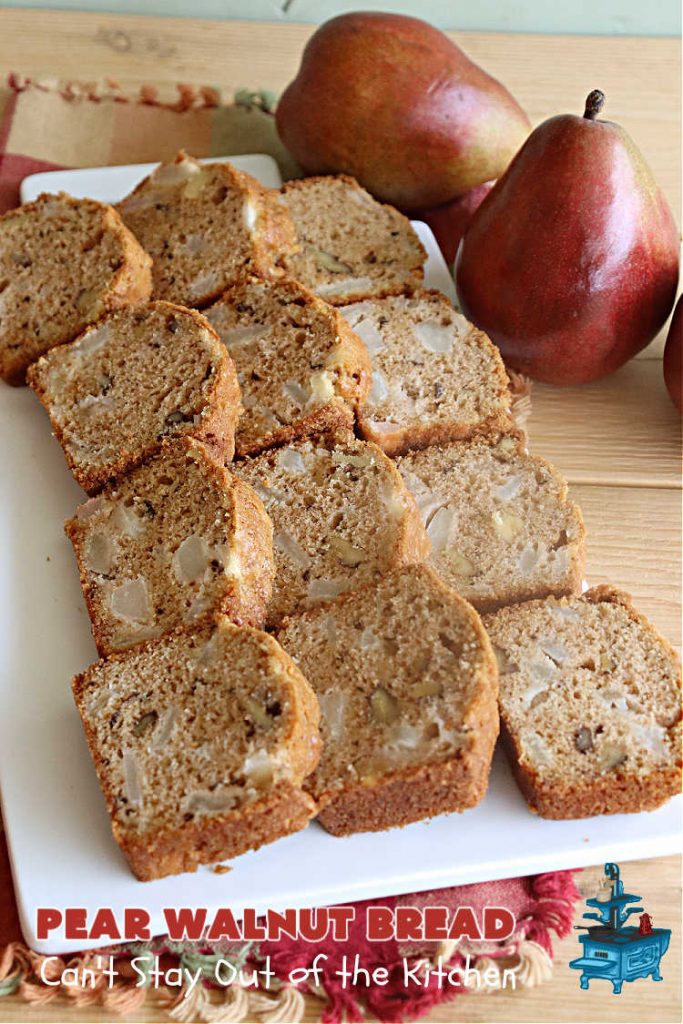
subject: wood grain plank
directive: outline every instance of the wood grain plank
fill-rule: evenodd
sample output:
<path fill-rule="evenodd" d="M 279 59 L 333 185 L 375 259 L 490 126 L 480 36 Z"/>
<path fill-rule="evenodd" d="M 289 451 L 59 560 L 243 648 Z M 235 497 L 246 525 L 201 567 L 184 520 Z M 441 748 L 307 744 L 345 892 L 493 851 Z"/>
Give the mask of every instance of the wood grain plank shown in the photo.
<path fill-rule="evenodd" d="M 570 489 L 571 497 L 581 506 L 587 530 L 586 578 L 590 585 L 608 582 L 631 593 L 637 606 L 675 647 L 681 647 L 681 494 L 674 489 L 624 488 L 584 485 L 573 485 Z"/>
<path fill-rule="evenodd" d="M 5 9 L 0 11 L 0 66 L 32 75 L 64 76 L 94 79 L 110 75 L 133 85 L 145 81 L 208 83 L 231 89 L 247 86 L 281 90 L 295 73 L 303 46 L 316 26 L 296 24 L 159 18 L 87 13 Z M 450 33 L 478 63 L 506 83 L 528 111 L 534 123 L 554 113 L 571 109 L 580 114 L 586 94 L 597 85 L 608 95 L 606 115 L 624 125 L 640 146 L 679 215 L 680 211 L 680 127 L 678 115 L 680 88 L 680 47 L 677 39 L 618 37 L 560 36 L 495 33 Z"/>
<path fill-rule="evenodd" d="M 610 377 L 580 387 L 562 388 L 535 384 L 532 393 L 532 414 L 528 426 L 531 449 L 554 462 L 571 483 L 585 483 L 676 488 L 681 486 L 681 422 L 664 386 L 661 365 L 657 360 L 634 360 Z"/>

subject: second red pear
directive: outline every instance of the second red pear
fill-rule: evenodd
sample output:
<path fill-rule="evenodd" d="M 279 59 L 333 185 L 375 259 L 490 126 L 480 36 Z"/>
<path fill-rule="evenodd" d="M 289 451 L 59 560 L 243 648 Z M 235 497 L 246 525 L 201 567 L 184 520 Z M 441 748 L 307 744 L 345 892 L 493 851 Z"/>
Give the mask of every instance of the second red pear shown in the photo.
<path fill-rule="evenodd" d="M 605 98 L 597 89 L 589 95 L 583 117 L 572 115 L 555 116 L 537 127 L 472 218 L 460 246 L 455 269 L 457 292 L 464 313 L 494 340 L 509 366 L 544 382 L 568 385 L 590 381 L 612 372 L 647 345 L 665 323 L 674 301 L 678 276 L 679 236 L 670 210 L 645 161 L 626 132 L 617 124 L 596 119 Z"/>

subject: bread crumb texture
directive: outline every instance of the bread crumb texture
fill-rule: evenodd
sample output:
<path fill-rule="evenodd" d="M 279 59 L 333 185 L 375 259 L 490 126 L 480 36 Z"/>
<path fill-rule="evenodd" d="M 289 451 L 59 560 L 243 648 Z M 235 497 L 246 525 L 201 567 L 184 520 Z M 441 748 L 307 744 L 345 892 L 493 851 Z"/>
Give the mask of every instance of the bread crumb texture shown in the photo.
<path fill-rule="evenodd" d="M 235 464 L 235 473 L 256 491 L 273 523 L 273 539 L 276 575 L 267 617 L 268 627 L 275 626 L 285 614 L 329 601 L 372 580 L 401 565 L 420 562 L 429 554 L 429 543 L 416 506 L 394 465 L 376 445 L 357 440 L 349 431 L 312 438 Z"/>
<path fill-rule="evenodd" d="M 153 297 L 200 308 L 216 298 L 246 269 L 265 274 L 275 273 L 277 262 L 296 247 L 294 228 L 287 210 L 276 191 L 266 189 L 255 179 L 227 163 L 201 163 L 181 151 L 173 161 L 161 164 L 117 205 L 122 218 L 153 259 Z"/>
<path fill-rule="evenodd" d="M 236 371 L 230 355 L 207 320 L 198 312 L 165 302 L 156 302 L 112 313 L 71 343 L 52 350 L 31 367 L 27 378 L 50 415 L 53 431 L 59 440 L 76 480 L 90 495 L 155 453 L 164 439 L 189 434 L 217 448 L 227 462 L 234 454 L 234 430 L 240 406 Z"/>
<path fill-rule="evenodd" d="M 271 524 L 255 491 L 227 471 L 211 449 L 190 437 L 164 442 L 159 454 L 81 506 L 64 527 L 74 546 L 98 651 L 103 656 L 182 627 L 192 628 L 221 611 L 237 624 L 262 625 L 274 574 Z"/>
<path fill-rule="evenodd" d="M 512 402 L 506 370 L 498 351 L 485 334 L 468 322 L 441 292 L 416 289 L 409 294 L 370 300 L 341 307 L 342 315 L 367 346 L 372 362 L 372 388 L 359 413 L 360 433 L 393 455 L 412 449 L 476 436 L 513 432 L 515 427 L 510 415 Z"/>
<path fill-rule="evenodd" d="M 353 427 L 355 411 L 369 393 L 371 367 L 366 348 L 335 309 L 292 279 L 286 277 L 271 279 L 248 276 L 233 285 L 205 312 L 235 361 L 242 394 L 243 410 L 237 430 L 236 446 L 239 455 L 248 455 L 325 430 Z"/>
<path fill-rule="evenodd" d="M 24 383 L 27 367 L 54 346 L 71 341 L 87 327 L 112 310 L 148 300 L 151 289 L 151 260 L 111 206 L 88 199 L 74 199 L 63 193 L 56 195 L 42 194 L 36 201 L 9 211 L 0 218 L 0 377 L 15 385 Z"/>
<path fill-rule="evenodd" d="M 408 287 L 418 285 L 423 278 L 426 253 L 409 220 L 392 207 L 378 202 L 350 176 L 341 175 L 302 178 L 288 182 L 282 187 L 282 196 L 294 222 L 299 249 L 284 259 L 283 264 L 291 275 L 328 302 L 337 305 L 377 296 L 399 293 Z"/>
<path fill-rule="evenodd" d="M 485 792 L 498 726 L 496 661 L 478 615 L 470 605 L 447 588 L 426 565 L 401 568 L 324 608 L 287 618 L 277 636 L 283 646 L 291 654 L 313 687 L 320 702 L 323 752 L 319 766 L 305 785 L 321 808 L 320 823 L 334 834 L 381 830 L 448 811 L 461 811 L 476 804 Z"/>
<path fill-rule="evenodd" d="M 490 611 L 504 605 L 554 594 L 567 595 L 581 591 L 584 562 L 584 525 L 579 507 L 567 498 L 567 483 L 547 461 L 524 452 L 520 438 L 507 435 L 431 447 L 399 457 L 396 464 L 422 515 L 431 545 L 430 562 L 442 579 L 481 611 Z"/>
<path fill-rule="evenodd" d="M 317 763 L 320 751 L 317 702 L 304 677 L 272 637 L 257 630 L 232 626 L 225 618 L 190 635 L 180 633 L 97 663 L 73 681 L 74 695 L 112 821 L 113 832 L 138 879 L 149 880 L 235 856 L 303 828 L 316 810 L 313 800 L 301 790 L 301 784 Z"/>
<path fill-rule="evenodd" d="M 546 600 L 504 608 L 484 620 L 499 661 L 501 725 L 513 767 L 531 809 L 548 818 L 575 818 L 655 809 L 681 790 L 681 665 L 673 649 L 635 608 L 628 595 L 603 585 L 577 597 Z"/>

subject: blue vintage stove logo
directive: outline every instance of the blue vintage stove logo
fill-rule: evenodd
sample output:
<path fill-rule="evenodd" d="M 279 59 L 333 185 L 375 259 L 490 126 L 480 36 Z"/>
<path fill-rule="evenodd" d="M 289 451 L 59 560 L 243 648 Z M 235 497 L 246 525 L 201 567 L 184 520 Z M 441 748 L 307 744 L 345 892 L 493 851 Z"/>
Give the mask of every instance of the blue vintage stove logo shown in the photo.
<path fill-rule="evenodd" d="M 669 946 L 671 929 L 653 928 L 651 919 L 642 906 L 630 907 L 626 905 L 640 902 L 641 896 L 625 893 L 618 865 L 614 863 L 605 863 L 603 880 L 596 896 L 587 900 L 585 904 L 598 912 L 585 913 L 582 917 L 599 922 L 594 925 L 577 925 L 577 929 L 587 931 L 578 937 L 583 946 L 583 955 L 569 963 L 570 968 L 581 971 L 580 987 L 587 990 L 591 979 L 602 978 L 612 983 L 614 995 L 620 993 L 624 982 L 651 976 L 653 981 L 661 981 L 660 963 Z M 641 914 L 638 926 L 626 924 L 627 918 L 636 913 Z"/>

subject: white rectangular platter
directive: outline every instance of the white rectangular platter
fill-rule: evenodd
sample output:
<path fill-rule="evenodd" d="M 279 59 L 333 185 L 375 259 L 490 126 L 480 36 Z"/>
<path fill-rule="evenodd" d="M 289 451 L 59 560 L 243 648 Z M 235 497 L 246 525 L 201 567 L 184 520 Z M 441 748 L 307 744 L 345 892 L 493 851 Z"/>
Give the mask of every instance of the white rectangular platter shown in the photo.
<path fill-rule="evenodd" d="M 112 907 L 118 916 L 126 906 L 146 907 L 156 932 L 163 932 L 162 907 L 181 905 L 234 910 L 317 906 L 597 863 L 666 855 L 680 849 L 681 797 L 656 812 L 561 822 L 543 821 L 528 811 L 500 753 L 495 758 L 488 795 L 476 809 L 383 833 L 333 838 L 314 823 L 301 833 L 233 860 L 231 872 L 217 875 L 210 868 L 149 883 L 136 881 L 111 836 L 109 821 L 70 692 L 70 679 L 96 658 L 70 545 L 62 532 L 62 522 L 84 497 L 69 473 L 47 419 L 31 391 L 0 386 L 0 782 L 3 814 L 23 931 L 28 944 L 42 953 L 69 952 L 96 944 L 36 939 L 35 916 L 38 907 Z M 25 181 L 24 198 L 59 189 L 115 202 L 150 169 L 140 165 L 38 175 Z M 450 276 L 428 227 L 415 225 L 429 253 L 425 284 L 454 294 Z M 279 184 L 271 158 L 240 157 L 233 161 L 271 185 Z"/>

